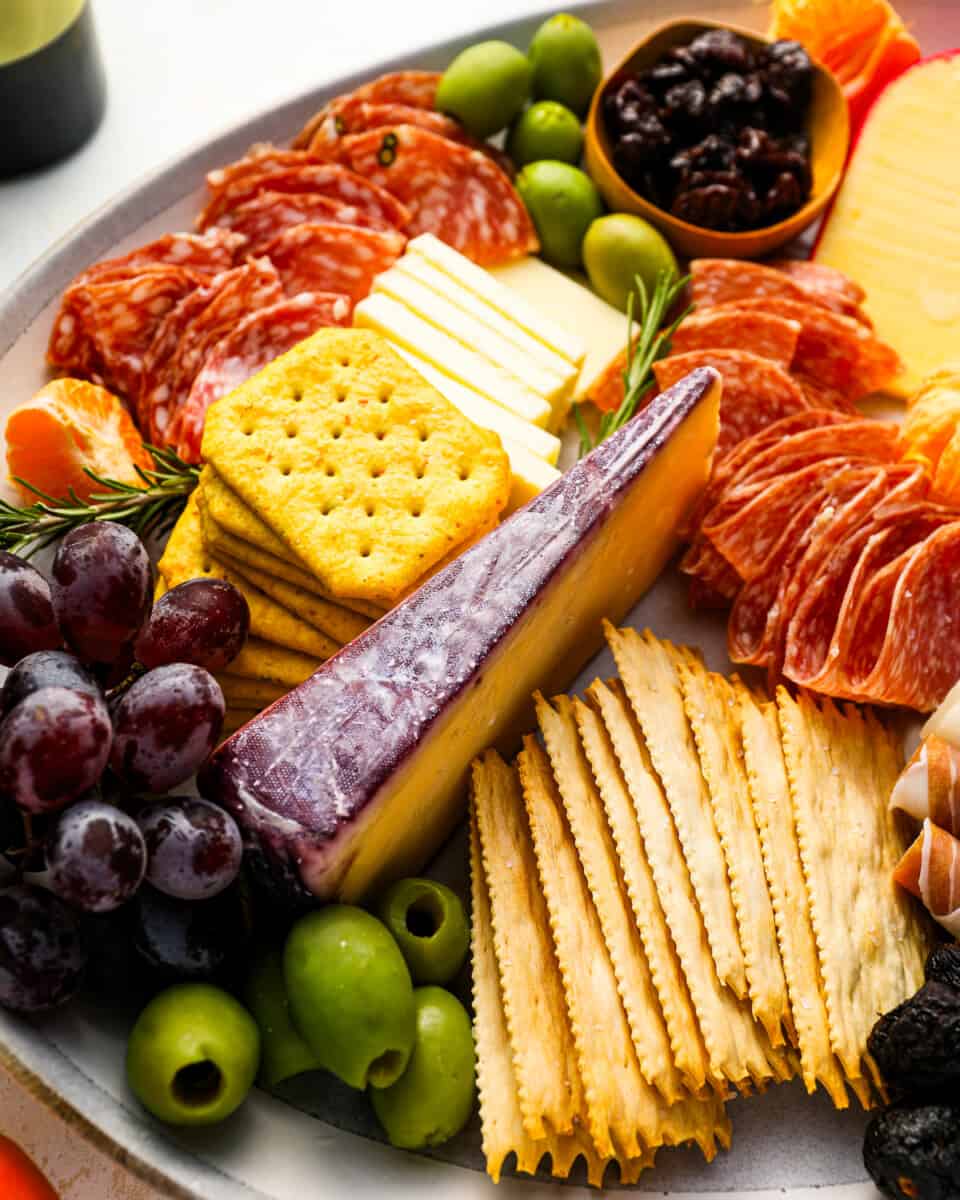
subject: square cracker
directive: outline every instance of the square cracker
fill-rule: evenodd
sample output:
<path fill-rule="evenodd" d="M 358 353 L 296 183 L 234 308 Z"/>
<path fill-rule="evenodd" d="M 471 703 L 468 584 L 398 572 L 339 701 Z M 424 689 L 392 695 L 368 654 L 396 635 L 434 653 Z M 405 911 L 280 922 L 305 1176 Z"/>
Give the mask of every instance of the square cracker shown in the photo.
<path fill-rule="evenodd" d="M 612 965 L 603 941 L 599 920 L 583 877 L 546 753 L 533 737 L 526 738 L 518 764 L 541 883 L 545 897 L 585 1094 L 591 1135 L 599 1153 L 632 1159 L 660 1146 L 696 1141 L 709 1161 L 715 1154 L 718 1136 L 722 1143 L 729 1134 L 722 1101 L 714 1093 L 703 1099 L 686 1098 L 670 1106 L 641 1076 Z"/>
<path fill-rule="evenodd" d="M 563 695 L 554 698 L 551 706 L 538 693 L 535 698 L 537 718 L 584 875 L 599 918 L 603 936 L 615 974 L 643 1079 L 657 1089 L 669 1105 L 681 1098 L 686 1090 L 674 1060 L 670 1040 L 640 935 L 633 917 L 612 836 L 575 721 L 573 700 Z"/>
<path fill-rule="evenodd" d="M 647 629 L 642 636 L 632 629 L 619 630 L 605 621 L 605 633 L 654 766 L 660 778 L 678 834 L 701 913 L 717 974 L 740 998 L 747 995 L 746 971 L 724 856 L 706 784 L 702 776 L 693 737 L 685 713 L 680 683 L 670 645 L 659 641 Z"/>
<path fill-rule="evenodd" d="M 337 652 L 339 646 L 334 640 L 299 618 L 214 558 L 204 545 L 197 497 L 194 491 L 172 532 L 158 565 L 158 570 L 168 589 L 193 578 L 217 578 L 229 581 L 244 595 L 250 610 L 250 632 L 254 636 L 298 652 L 325 660 Z"/>
<path fill-rule="evenodd" d="M 393 604 L 454 547 L 472 537 L 506 506 L 511 484 L 509 461 L 496 435 L 473 425 L 402 360 L 384 340 L 364 330 L 331 328 L 320 330 L 232 392 L 209 411 L 202 450 L 218 474 L 320 580 L 333 596 L 353 596 L 379 604 Z"/>
<path fill-rule="evenodd" d="M 831 1044 L 850 1081 L 868 1078 L 867 1038 L 878 1015 L 890 1011 L 920 988 L 929 940 L 920 909 L 895 883 L 891 874 L 908 843 L 888 800 L 903 764 L 899 741 L 871 714 L 849 705 L 842 709 L 828 699 L 818 703 L 805 691 L 793 697 L 782 686 L 776 692 L 785 761 L 825 993 Z"/>
<path fill-rule="evenodd" d="M 489 751 L 472 767 L 472 795 L 477 821 L 481 859 L 491 906 L 494 944 L 499 968 L 503 1008 L 511 1042 L 519 1103 L 527 1136 L 537 1141 L 550 1134 L 570 1134 L 583 1121 L 585 1104 L 546 910 L 538 885 L 536 864 L 517 774 L 493 751 Z"/>
<path fill-rule="evenodd" d="M 598 714 L 579 699 L 574 699 L 574 711 L 582 742 L 605 809 L 623 877 L 669 1034 L 675 1063 L 692 1092 L 701 1092 L 709 1078 L 709 1063 L 682 968 L 665 919 L 630 797 L 608 734 Z"/>
<path fill-rule="evenodd" d="M 770 701 L 759 702 L 739 680 L 736 686 L 738 718 L 751 797 L 759 831 L 784 970 L 790 996 L 804 1082 L 810 1093 L 821 1082 L 837 1108 L 846 1108 L 849 1103 L 842 1070 L 832 1050 L 822 982 L 782 748 L 776 704 Z"/>
<path fill-rule="evenodd" d="M 471 948 L 473 973 L 474 1035 L 477 1058 L 477 1083 L 483 1147 L 488 1173 L 498 1183 L 505 1158 L 514 1152 L 518 1171 L 533 1174 L 546 1154 L 551 1156 L 552 1174 L 565 1179 L 578 1156 L 584 1156 L 590 1184 L 600 1187 L 608 1160 L 599 1158 L 584 1128 L 578 1126 L 568 1135 L 545 1134 L 540 1138 L 532 1138 L 526 1131 L 520 1107 L 511 1046 L 503 1006 L 499 969 L 495 952 L 490 897 L 482 862 L 475 801 L 470 808 Z M 495 776 L 504 771 L 514 772 L 496 756 L 488 755 L 474 764 L 475 795 L 485 796 L 488 788 L 499 786 Z"/>
<path fill-rule="evenodd" d="M 681 962 L 710 1063 L 711 1082 L 722 1088 L 726 1081 L 744 1090 L 791 1077 L 792 1068 L 788 1055 L 772 1047 L 764 1030 L 755 1023 L 748 1006 L 719 981 L 683 852 L 659 778 L 655 772 L 640 729 L 626 694 L 619 683 L 609 687 L 597 681 L 588 690 L 588 697 L 604 722 L 627 786 L 664 913 Z"/>
<path fill-rule="evenodd" d="M 784 1027 L 792 1030 L 788 992 L 779 950 L 774 913 L 766 878 L 760 839 L 753 811 L 739 733 L 734 685 L 722 676 L 707 671 L 700 659 L 685 649 L 669 648 L 680 680 L 686 714 L 691 727 L 725 857 L 743 953 L 753 1014 L 763 1025 L 773 1045 L 785 1044 Z"/>

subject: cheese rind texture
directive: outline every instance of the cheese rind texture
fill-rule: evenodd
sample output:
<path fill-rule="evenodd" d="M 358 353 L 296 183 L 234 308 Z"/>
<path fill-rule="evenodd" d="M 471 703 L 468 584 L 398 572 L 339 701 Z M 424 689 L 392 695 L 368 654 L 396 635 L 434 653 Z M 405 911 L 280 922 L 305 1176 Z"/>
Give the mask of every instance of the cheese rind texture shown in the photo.
<path fill-rule="evenodd" d="M 536 689 L 561 691 L 600 646 L 602 618 L 620 621 L 659 574 L 676 546 L 676 529 L 706 483 L 717 433 L 720 385 L 717 372 L 701 368 L 661 395 L 626 426 L 318 670 L 311 678 L 221 746 L 201 778 L 202 793 L 226 806 L 240 822 L 258 870 L 292 899 L 362 899 L 393 878 L 418 870 L 429 860 L 462 815 L 468 769 L 473 757 L 492 744 L 510 752 L 534 722 L 531 696 Z"/>
<path fill-rule="evenodd" d="M 919 62 L 889 85 L 872 106 L 852 154 L 840 190 L 825 223 L 815 253 L 816 260 L 839 269 L 865 287 L 866 307 L 879 337 L 897 349 L 907 369 L 897 380 L 897 390 L 909 396 L 926 376 L 956 354 L 960 330 L 960 157 L 955 150 L 960 140 L 960 52 Z"/>

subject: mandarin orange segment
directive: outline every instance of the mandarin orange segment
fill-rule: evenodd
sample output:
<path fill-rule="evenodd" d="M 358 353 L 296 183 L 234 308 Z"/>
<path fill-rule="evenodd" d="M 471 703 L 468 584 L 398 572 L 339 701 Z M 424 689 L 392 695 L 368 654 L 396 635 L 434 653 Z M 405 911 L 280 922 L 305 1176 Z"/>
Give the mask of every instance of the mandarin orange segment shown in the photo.
<path fill-rule="evenodd" d="M 59 498 L 68 496 L 71 489 L 82 499 L 88 499 L 92 493 L 103 490 L 85 471 L 86 467 L 98 475 L 133 484 L 142 483 L 135 467 L 152 468 L 153 461 L 124 404 L 107 390 L 86 381 L 65 378 L 52 381 L 9 415 L 5 429 L 7 465 L 11 479 L 23 479 L 48 495 Z M 16 485 L 28 502 L 37 499 L 28 489 Z"/>

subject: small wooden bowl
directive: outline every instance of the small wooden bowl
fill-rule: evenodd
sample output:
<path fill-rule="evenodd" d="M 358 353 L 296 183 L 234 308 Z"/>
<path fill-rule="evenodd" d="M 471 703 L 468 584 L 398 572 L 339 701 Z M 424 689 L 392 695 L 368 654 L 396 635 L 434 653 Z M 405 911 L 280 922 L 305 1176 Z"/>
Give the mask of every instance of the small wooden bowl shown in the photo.
<path fill-rule="evenodd" d="M 697 35 L 711 29 L 730 28 L 756 47 L 768 44 L 769 40 L 751 31 L 714 21 L 681 19 L 661 25 L 635 46 L 607 77 L 594 94 L 587 121 L 584 154 L 588 170 L 610 209 L 638 214 L 660 229 L 678 252 L 687 257 L 751 258 L 765 255 L 802 233 L 823 211 L 839 185 L 849 146 L 849 123 L 846 99 L 833 74 L 817 64 L 807 121 L 813 178 L 810 198 L 798 212 L 775 224 L 746 232 L 720 232 L 678 219 L 642 196 L 621 177 L 613 165 L 612 148 L 603 117 L 603 98 L 629 74 L 648 68 L 672 48 L 689 43 Z"/>

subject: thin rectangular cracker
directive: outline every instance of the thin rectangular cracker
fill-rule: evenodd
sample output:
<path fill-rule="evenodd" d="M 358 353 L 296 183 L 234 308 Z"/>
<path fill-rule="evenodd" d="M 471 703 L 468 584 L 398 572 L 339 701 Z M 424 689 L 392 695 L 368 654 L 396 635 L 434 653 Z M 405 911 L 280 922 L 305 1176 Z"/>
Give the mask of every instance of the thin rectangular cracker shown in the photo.
<path fill-rule="evenodd" d="M 574 699 L 574 712 L 583 745 L 605 809 L 635 921 L 644 947 L 670 1038 L 675 1064 L 692 1092 L 700 1092 L 708 1082 L 709 1063 L 683 971 L 665 919 L 631 800 L 606 729 L 597 713 L 579 699 Z"/>
<path fill-rule="evenodd" d="M 613 968 L 643 1079 L 656 1088 L 669 1105 L 685 1095 L 684 1081 L 676 1066 L 659 999 L 621 875 L 615 844 L 580 739 L 571 698 L 557 695 L 550 705 L 539 693 L 535 697 L 537 718 L 583 873 L 593 901 Z"/>
<path fill-rule="evenodd" d="M 531 1138 L 525 1128 L 518 1097 L 513 1057 L 503 1006 L 499 970 L 494 945 L 492 911 L 482 861 L 475 800 L 470 807 L 471 948 L 473 973 L 474 1035 L 477 1063 L 477 1084 L 483 1149 L 489 1175 L 498 1183 L 504 1162 L 514 1152 L 518 1171 L 534 1174 L 545 1155 L 550 1154 L 552 1175 L 565 1179 L 577 1158 L 582 1155 L 587 1165 L 588 1181 L 594 1186 L 601 1186 L 608 1160 L 599 1158 L 585 1129 L 578 1127 L 569 1135 L 548 1134 L 541 1138 Z M 503 764 L 487 759 L 474 763 L 474 780 L 481 794 L 486 786 L 489 771 L 498 771 Z"/>
<path fill-rule="evenodd" d="M 222 671 L 217 677 L 227 705 L 233 707 L 261 709 L 273 703 L 287 693 L 290 689 L 278 684 L 252 679 Z"/>
<path fill-rule="evenodd" d="M 534 738 L 528 736 L 517 762 L 542 886 L 561 973 L 586 1101 L 591 1135 L 599 1152 L 633 1159 L 658 1146 L 696 1141 L 708 1161 L 715 1155 L 718 1137 L 723 1143 L 730 1133 L 722 1100 L 712 1093 L 701 1099 L 687 1098 L 669 1106 L 641 1075 L 612 966 L 604 942 L 597 914 L 581 871 L 547 755 Z"/>
<path fill-rule="evenodd" d="M 249 637 L 240 652 L 229 664 L 229 673 L 234 676 L 275 683 L 290 690 L 304 681 L 321 665 L 323 660 L 294 651 L 254 637 Z"/>
<path fill-rule="evenodd" d="M 748 994 L 745 965 L 721 842 L 684 708 L 680 682 L 666 643 L 661 643 L 647 629 L 642 636 L 632 629 L 619 630 L 606 621 L 603 626 L 622 681 L 639 723 L 654 766 L 662 782 L 689 871 L 694 892 L 698 900 L 717 974 L 740 998 Z"/>
<path fill-rule="evenodd" d="M 792 1029 L 789 998 L 779 950 L 774 913 L 766 878 L 761 845 L 751 802 L 739 733 L 734 685 L 722 676 L 708 671 L 698 657 L 683 648 L 668 647 L 680 680 L 684 707 L 693 734 L 724 854 L 745 964 L 749 995 L 754 1015 L 764 1026 L 773 1046 L 785 1044 L 784 1028 Z"/>
<path fill-rule="evenodd" d="M 812 1093 L 820 1081 L 838 1109 L 847 1108 L 849 1101 L 842 1070 L 832 1050 L 823 987 L 781 743 L 776 704 L 771 701 L 759 702 L 739 680 L 737 684 L 737 713 L 753 810 L 756 816 L 784 971 L 787 980 L 805 1087 Z"/>
<path fill-rule="evenodd" d="M 684 973 L 709 1059 L 712 1080 L 722 1086 L 726 1080 L 742 1090 L 791 1077 L 792 1067 L 788 1054 L 772 1047 L 764 1029 L 755 1023 L 748 1006 L 718 979 L 684 854 L 659 777 L 655 771 L 640 728 L 620 681 L 609 687 L 597 680 L 586 693 L 606 727 L 633 803 L 638 825 L 663 909 Z"/>
<path fill-rule="evenodd" d="M 412 369 L 381 338 L 363 329 L 321 329 L 229 394 L 208 412 L 202 453 L 228 485 L 310 569 L 333 596 L 353 596 L 392 606 L 455 546 L 470 539 L 504 509 L 512 487 L 509 460 L 496 435 L 475 426 Z"/>
<path fill-rule="evenodd" d="M 865 1062 L 867 1039 L 875 1020 L 915 993 L 923 982 L 923 968 L 929 941 L 918 907 L 893 881 L 892 872 L 907 844 L 888 800 L 903 763 L 898 743 L 874 716 L 849 705 L 844 710 L 827 699 L 818 704 L 804 691 L 793 697 L 782 687 L 777 690 L 778 715 L 801 856 L 824 985 L 831 1044 L 850 1081 L 870 1077 L 870 1064 Z"/>

